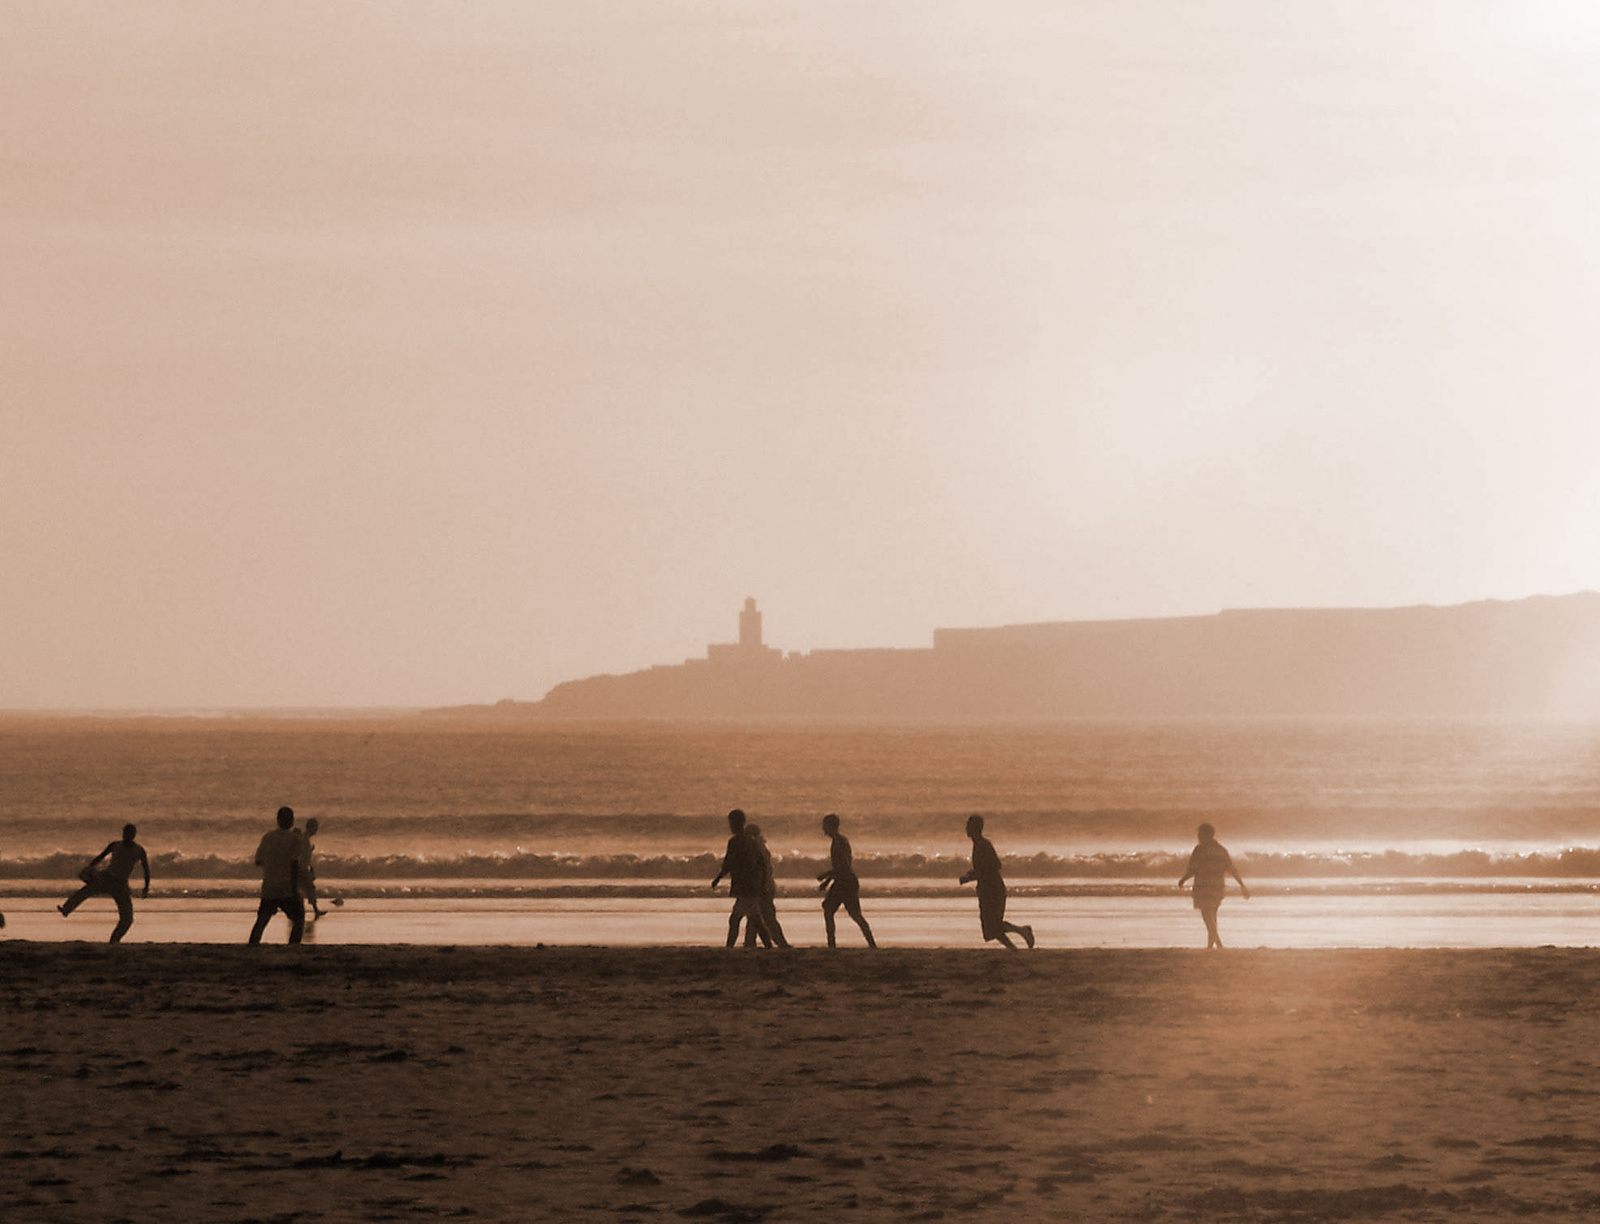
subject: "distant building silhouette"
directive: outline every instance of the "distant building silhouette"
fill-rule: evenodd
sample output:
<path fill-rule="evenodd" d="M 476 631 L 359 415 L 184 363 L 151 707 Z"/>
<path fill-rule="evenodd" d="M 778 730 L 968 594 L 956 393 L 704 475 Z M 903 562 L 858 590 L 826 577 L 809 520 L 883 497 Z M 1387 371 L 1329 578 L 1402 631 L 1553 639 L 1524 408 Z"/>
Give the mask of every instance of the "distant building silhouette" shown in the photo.
<path fill-rule="evenodd" d="M 731 666 L 748 667 L 753 665 L 774 664 L 782 661 L 783 651 L 762 645 L 762 616 L 753 597 L 748 597 L 739 616 L 739 639 L 737 643 L 708 645 L 706 661 L 715 666 Z M 689 666 L 700 661 L 688 660 Z"/>
<path fill-rule="evenodd" d="M 757 609 L 755 598 L 747 596 L 739 618 L 739 646 L 746 651 L 759 650 L 762 646 L 762 615 Z"/>
<path fill-rule="evenodd" d="M 685 718 L 982 722 L 1135 717 L 1203 717 L 1600 715 L 1600 593 L 1410 608 L 1231 610 L 1208 616 L 935 629 L 931 648 L 818 649 L 788 653 L 765 646 L 756 600 L 745 600 L 737 642 L 709 645 L 705 657 L 622 675 L 597 676 L 558 685 L 525 712 L 546 718 Z"/>

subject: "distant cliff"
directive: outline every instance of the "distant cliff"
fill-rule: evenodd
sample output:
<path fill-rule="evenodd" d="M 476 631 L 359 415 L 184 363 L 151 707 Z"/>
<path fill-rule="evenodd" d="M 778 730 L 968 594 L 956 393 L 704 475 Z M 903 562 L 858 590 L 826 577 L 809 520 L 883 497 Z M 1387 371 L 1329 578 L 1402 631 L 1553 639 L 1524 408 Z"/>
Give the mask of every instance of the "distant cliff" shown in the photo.
<path fill-rule="evenodd" d="M 1600 593 L 1390 609 L 1235 610 L 1208 616 L 936 630 L 929 649 L 822 650 L 786 655 L 761 644 L 753 599 L 746 602 L 739 644 L 711 647 L 707 658 L 621 675 L 605 675 L 559 684 L 539 702 L 500 708 L 548 719 L 692 719 L 873 720 L 960 722 L 1136 717 L 1600 715 Z"/>

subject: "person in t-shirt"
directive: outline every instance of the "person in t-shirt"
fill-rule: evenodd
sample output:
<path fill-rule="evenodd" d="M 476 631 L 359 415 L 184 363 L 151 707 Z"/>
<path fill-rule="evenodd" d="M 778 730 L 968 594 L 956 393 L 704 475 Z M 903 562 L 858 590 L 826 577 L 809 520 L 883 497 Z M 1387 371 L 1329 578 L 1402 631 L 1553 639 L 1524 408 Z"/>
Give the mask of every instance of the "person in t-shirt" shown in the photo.
<path fill-rule="evenodd" d="M 967 819 L 966 832 L 972 842 L 971 869 L 960 877 L 960 884 L 976 881 L 982 933 L 985 941 L 996 940 L 1009 949 L 1016 950 L 1016 946 L 1009 938 L 1010 933 L 1020 935 L 1031 950 L 1035 944 L 1033 927 L 1015 925 L 1005 919 L 1007 892 L 1002 873 L 1000 859 L 991 842 L 983 835 L 984 821 L 982 816 L 974 814 Z"/>
<path fill-rule="evenodd" d="M 710 886 L 715 889 L 725 875 L 729 877 L 733 906 L 730 916 L 726 947 L 733 948 L 737 943 L 741 921 L 747 922 L 770 943 L 771 937 L 762 913 L 763 887 L 759 858 L 752 842 L 746 833 L 746 815 L 741 809 L 732 809 L 727 816 L 730 833 L 724 859 Z"/>
<path fill-rule="evenodd" d="M 294 828 L 294 811 L 286 805 L 277 811 L 277 827 L 263 836 L 253 860 L 262 871 L 262 883 L 257 916 L 248 941 L 252 945 L 259 944 L 264 929 L 275 913 L 281 910 L 290 921 L 289 944 L 297 944 L 302 941 L 305 919 L 305 907 L 300 895 L 302 865 L 305 857 L 305 844 L 301 832 Z"/>
<path fill-rule="evenodd" d="M 830 948 L 836 947 L 835 913 L 842 907 L 860 929 L 869 948 L 877 948 L 870 926 L 861 912 L 859 879 L 853 868 L 853 855 L 850 843 L 840 831 L 840 818 L 831 812 L 823 818 L 822 830 L 830 839 L 830 869 L 818 876 L 819 888 L 828 890 L 822 904 L 827 943 Z"/>
<path fill-rule="evenodd" d="M 1226 892 L 1226 878 L 1230 875 L 1238 882 L 1243 898 L 1249 900 L 1250 893 L 1235 868 L 1228 851 L 1216 840 L 1214 826 L 1203 822 L 1198 828 L 1198 844 L 1191 853 L 1185 873 L 1178 883 L 1179 888 L 1192 877 L 1194 881 L 1192 889 L 1193 905 L 1201 913 L 1208 935 L 1207 949 L 1224 947 L 1217 928 L 1217 912 Z"/>
<path fill-rule="evenodd" d="M 119 920 L 110 937 L 110 943 L 120 942 L 133 923 L 133 910 L 130 881 L 133 868 L 138 865 L 143 871 L 143 897 L 149 897 L 150 871 L 146 850 L 136 842 L 137 827 L 130 823 L 123 827 L 121 840 L 109 843 L 83 870 L 84 885 L 57 908 L 64 917 L 69 915 L 90 896 L 110 896 L 117 906 Z M 103 869 L 98 866 L 104 859 L 108 863 Z"/>

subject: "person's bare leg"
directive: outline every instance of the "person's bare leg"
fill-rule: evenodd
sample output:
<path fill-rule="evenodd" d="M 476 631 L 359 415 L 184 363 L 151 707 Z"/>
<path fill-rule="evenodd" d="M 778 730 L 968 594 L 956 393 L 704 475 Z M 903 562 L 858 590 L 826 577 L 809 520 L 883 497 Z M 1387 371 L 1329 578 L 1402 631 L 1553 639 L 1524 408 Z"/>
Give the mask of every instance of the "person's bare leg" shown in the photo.
<path fill-rule="evenodd" d="M 835 914 L 840 904 L 831 898 L 823 900 L 822 908 L 828 948 L 836 948 Z"/>
<path fill-rule="evenodd" d="M 258 905 L 258 913 L 248 940 L 249 945 L 258 945 L 265 929 L 275 911 L 268 901 L 264 900 Z"/>
<path fill-rule="evenodd" d="M 789 944 L 778 920 L 774 902 L 771 898 L 764 900 L 762 907 L 763 917 L 774 943 L 780 948 L 789 948 Z"/>
<path fill-rule="evenodd" d="M 738 939 L 742 912 L 737 900 L 730 914 L 728 932 L 725 946 L 730 949 L 736 946 Z"/>
<path fill-rule="evenodd" d="M 745 900 L 744 905 L 746 915 L 747 933 L 753 930 L 762 940 L 767 947 L 772 946 L 772 939 L 761 912 L 761 906 L 759 900 Z"/>
<path fill-rule="evenodd" d="M 128 891 L 124 889 L 114 894 L 114 898 L 119 914 L 119 920 L 110 937 L 109 943 L 119 943 L 130 928 L 134 919 L 134 915 L 131 897 Z"/>
<path fill-rule="evenodd" d="M 1033 930 L 1031 926 L 1020 926 L 1006 921 L 1003 925 L 1003 930 L 1015 933 L 1021 937 L 1030 949 L 1034 947 L 1035 941 Z"/>
<path fill-rule="evenodd" d="M 62 916 L 69 916 L 84 900 L 93 895 L 95 890 L 91 886 L 86 884 L 69 897 L 66 901 L 57 907 Z"/>
<path fill-rule="evenodd" d="M 1201 911 L 1208 935 L 1207 949 L 1216 948 L 1222 948 L 1223 944 L 1217 926 L 1217 908 L 1213 906 L 1208 906 Z"/>
<path fill-rule="evenodd" d="M 870 927 L 862 914 L 858 901 L 846 902 L 846 911 L 859 927 L 869 948 L 876 948 L 875 941 Z"/>

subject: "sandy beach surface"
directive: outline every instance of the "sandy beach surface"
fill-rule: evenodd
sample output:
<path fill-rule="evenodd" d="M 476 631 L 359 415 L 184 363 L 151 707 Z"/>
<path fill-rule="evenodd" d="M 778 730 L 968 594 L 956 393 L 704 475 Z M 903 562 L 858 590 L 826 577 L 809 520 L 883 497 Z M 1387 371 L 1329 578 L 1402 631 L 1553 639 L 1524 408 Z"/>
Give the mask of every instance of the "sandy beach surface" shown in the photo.
<path fill-rule="evenodd" d="M 1600 1211 L 1600 953 L 1581 949 L 1201 951 L 1189 950 L 798 950 L 785 954 L 662 949 L 37 944 L 2 942 L 0 1217 L 7 1221 L 665 1220 L 1190 1219 L 1258 1220 L 1532 1218 Z"/>

